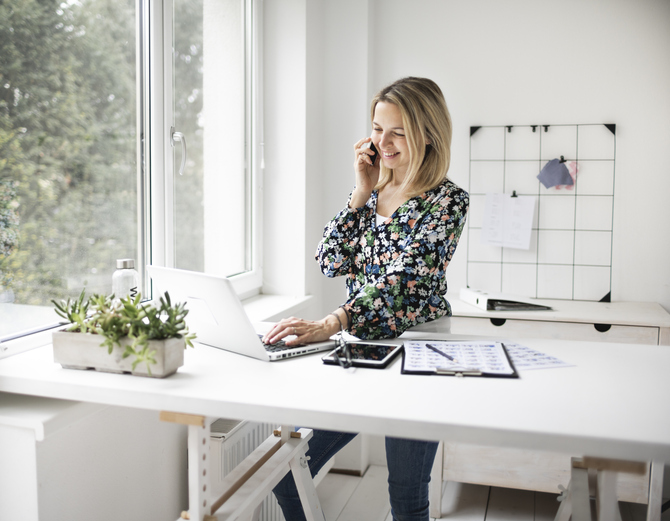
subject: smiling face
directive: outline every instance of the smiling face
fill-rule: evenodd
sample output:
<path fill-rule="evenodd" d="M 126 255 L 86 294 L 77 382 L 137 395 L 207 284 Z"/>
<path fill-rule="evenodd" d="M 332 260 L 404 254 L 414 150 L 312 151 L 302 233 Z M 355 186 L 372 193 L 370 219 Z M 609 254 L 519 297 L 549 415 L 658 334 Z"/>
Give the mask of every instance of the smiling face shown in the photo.
<path fill-rule="evenodd" d="M 410 154 L 402 117 L 400 109 L 395 104 L 386 102 L 379 102 L 375 107 L 372 128 L 372 140 L 379 151 L 383 165 L 389 169 L 393 169 L 395 175 L 402 177 L 406 172 L 410 163 Z"/>

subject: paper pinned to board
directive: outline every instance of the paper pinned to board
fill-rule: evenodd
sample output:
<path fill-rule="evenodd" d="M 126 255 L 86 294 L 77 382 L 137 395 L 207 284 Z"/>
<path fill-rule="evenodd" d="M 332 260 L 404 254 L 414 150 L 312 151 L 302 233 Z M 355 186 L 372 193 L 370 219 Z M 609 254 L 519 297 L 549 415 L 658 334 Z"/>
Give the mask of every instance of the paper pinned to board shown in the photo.
<path fill-rule="evenodd" d="M 544 165 L 537 177 L 543 185 L 547 188 L 558 186 L 574 185 L 574 180 L 562 155 L 560 159 L 553 159 Z"/>
<path fill-rule="evenodd" d="M 487 245 L 528 250 L 530 246 L 531 234 L 536 200 L 536 196 L 521 196 L 502 194 L 487 194 L 481 236 L 481 243 Z"/>

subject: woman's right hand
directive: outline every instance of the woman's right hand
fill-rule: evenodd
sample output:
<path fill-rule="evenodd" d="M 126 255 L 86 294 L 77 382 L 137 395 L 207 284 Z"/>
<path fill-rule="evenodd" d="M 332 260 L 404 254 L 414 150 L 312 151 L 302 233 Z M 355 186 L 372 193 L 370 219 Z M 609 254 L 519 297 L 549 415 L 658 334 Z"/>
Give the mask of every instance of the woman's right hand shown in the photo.
<path fill-rule="evenodd" d="M 354 146 L 354 151 L 355 155 L 354 166 L 356 177 L 356 186 L 352 196 L 350 204 L 352 208 L 358 208 L 364 206 L 371 194 L 379 179 L 380 171 L 380 159 L 378 158 L 374 165 L 372 162 L 372 157 L 373 153 L 367 144 L 372 140 L 369 136 L 358 141 Z"/>

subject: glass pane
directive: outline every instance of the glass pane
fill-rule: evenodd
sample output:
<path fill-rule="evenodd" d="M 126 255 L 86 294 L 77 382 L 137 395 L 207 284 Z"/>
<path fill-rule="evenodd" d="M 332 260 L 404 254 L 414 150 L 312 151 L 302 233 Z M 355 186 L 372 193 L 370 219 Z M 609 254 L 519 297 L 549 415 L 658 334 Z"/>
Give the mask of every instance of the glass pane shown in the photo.
<path fill-rule="evenodd" d="M 244 0 L 175 0 L 173 18 L 173 93 L 175 129 L 185 135 L 187 146 L 186 170 L 179 176 L 182 150 L 178 142 L 174 148 L 175 180 L 174 205 L 175 263 L 178 268 L 202 271 L 227 276 L 247 271 L 247 202 L 245 145 L 246 141 L 245 21 Z"/>
<path fill-rule="evenodd" d="M 137 258 L 137 168 L 136 163 L 135 0 L 68 0 L 61 3 L 13 0 L 0 3 L 0 303 L 0 336 L 36 326 L 50 316 L 51 300 L 78 296 L 84 287 L 87 294 L 109 292 L 116 258 Z"/>

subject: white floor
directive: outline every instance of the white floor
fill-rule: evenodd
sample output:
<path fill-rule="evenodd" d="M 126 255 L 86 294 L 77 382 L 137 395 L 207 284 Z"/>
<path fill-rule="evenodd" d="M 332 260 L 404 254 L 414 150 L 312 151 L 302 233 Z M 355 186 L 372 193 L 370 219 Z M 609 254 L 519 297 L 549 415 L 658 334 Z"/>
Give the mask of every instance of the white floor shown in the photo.
<path fill-rule="evenodd" d="M 444 484 L 444 491 L 442 507 L 442 519 L 452 521 L 552 521 L 558 508 L 557 495 L 545 493 L 449 482 Z M 327 521 L 392 521 L 387 492 L 387 469 L 381 466 L 371 466 L 363 477 L 358 477 L 332 473 L 326 475 L 316 489 Z M 644 521 L 646 517 L 646 506 L 620 502 L 622 521 Z M 662 514 L 662 521 L 670 521 L 670 510 Z"/>

